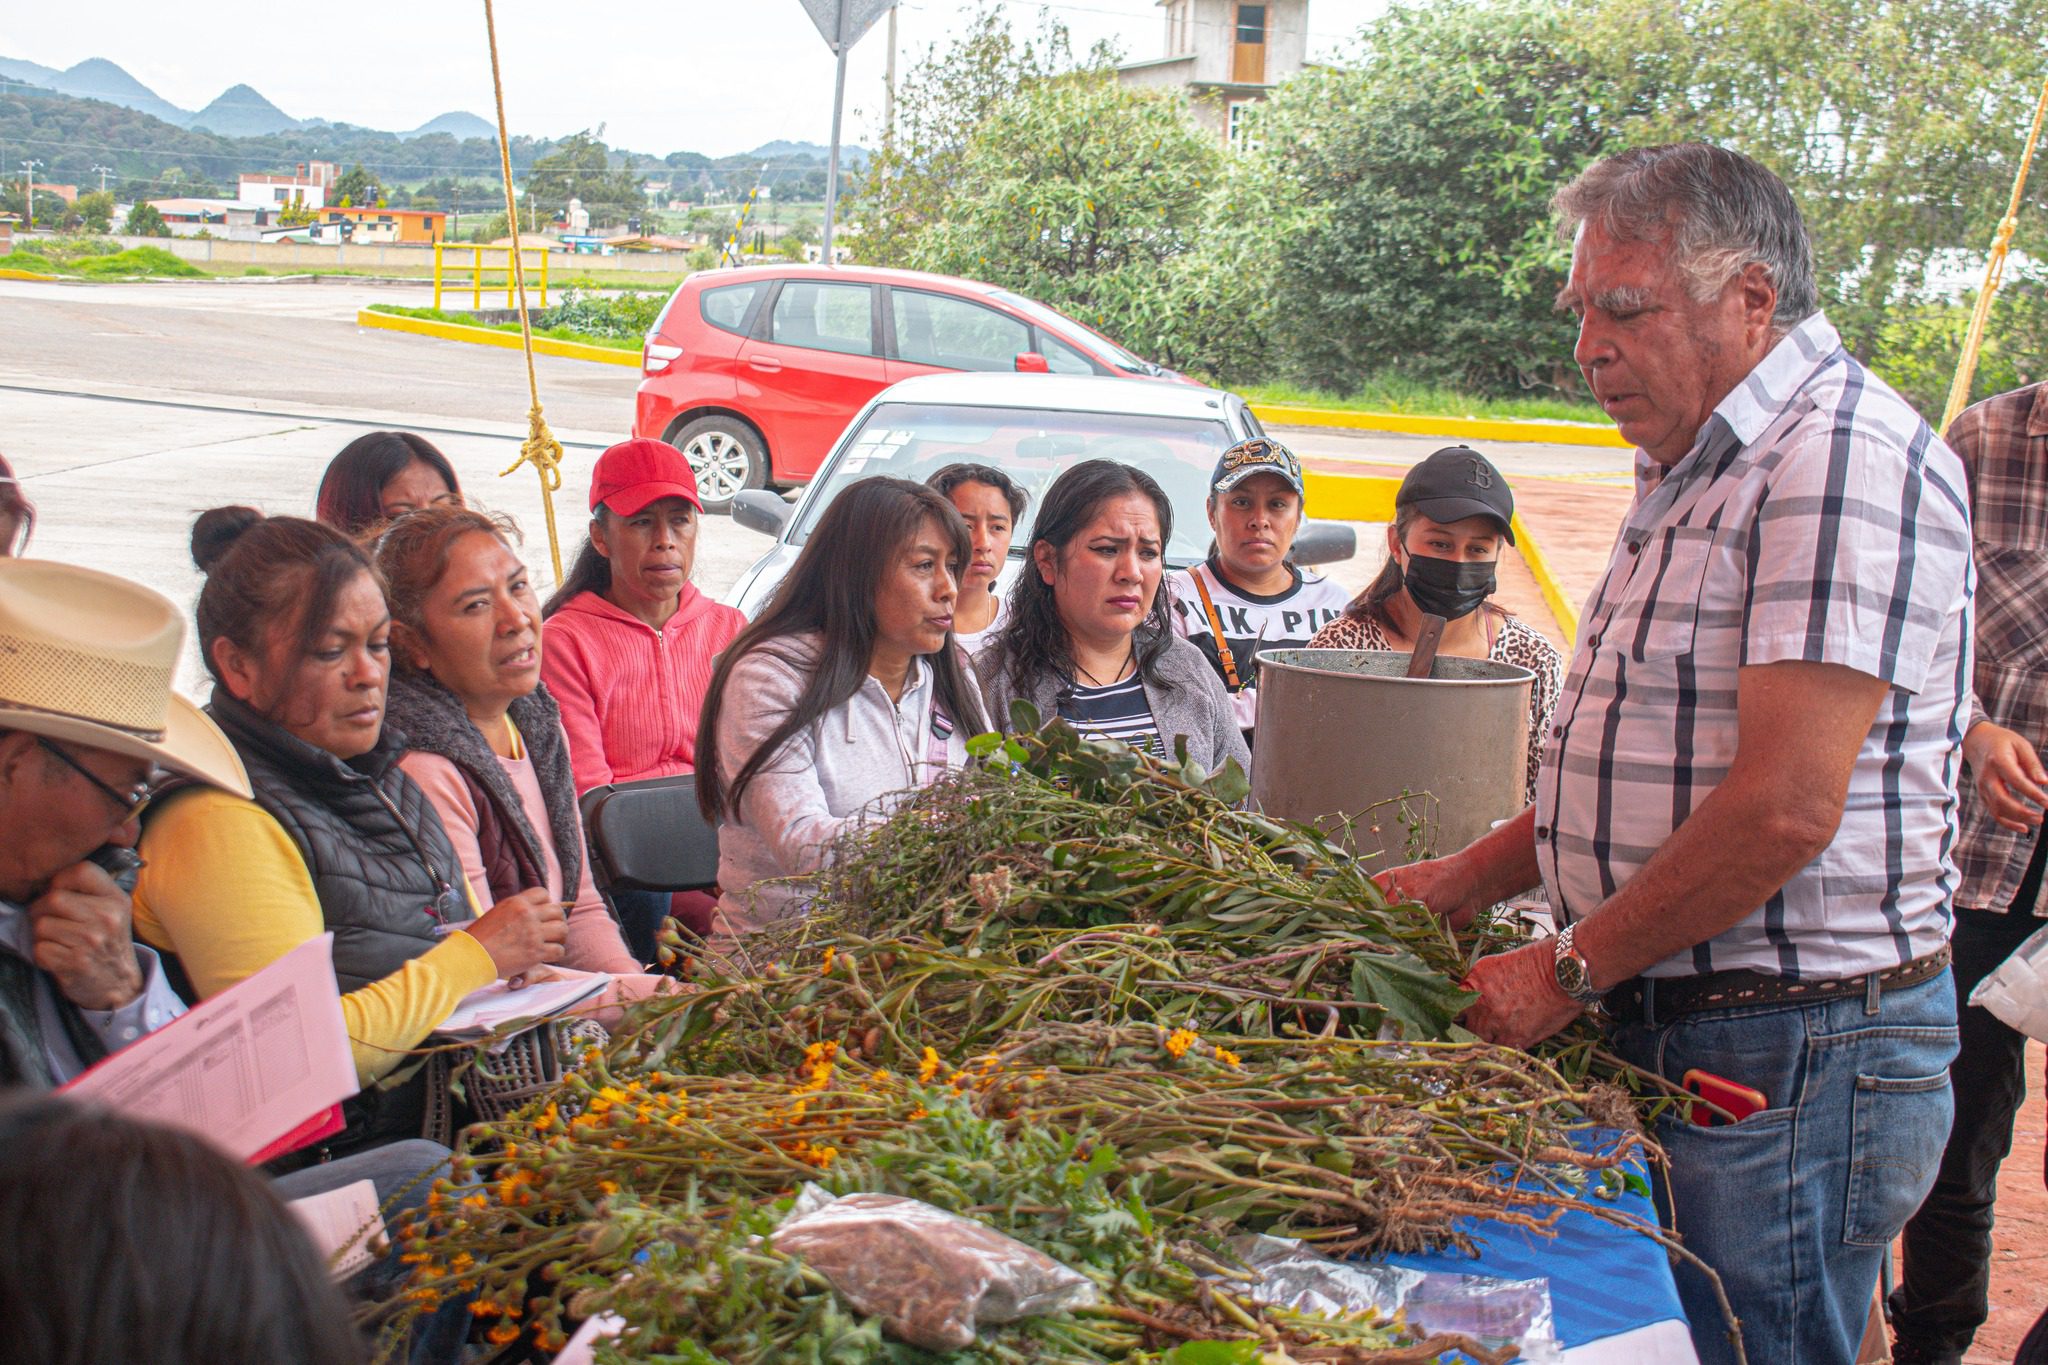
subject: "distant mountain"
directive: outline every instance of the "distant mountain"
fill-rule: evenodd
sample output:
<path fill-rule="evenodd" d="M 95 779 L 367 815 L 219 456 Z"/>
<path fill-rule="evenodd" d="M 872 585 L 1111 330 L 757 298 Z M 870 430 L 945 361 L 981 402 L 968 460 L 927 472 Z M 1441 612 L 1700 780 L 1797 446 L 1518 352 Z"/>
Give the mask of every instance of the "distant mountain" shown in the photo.
<path fill-rule="evenodd" d="M 289 116 L 247 84 L 237 84 L 224 92 L 196 114 L 189 116 L 188 127 L 229 136 L 262 136 L 301 127 L 301 122 Z"/>
<path fill-rule="evenodd" d="M 805 158 L 823 163 L 829 159 L 831 149 L 827 145 L 801 141 L 776 140 L 765 144 L 743 155 L 749 159 L 774 160 Z M 871 155 L 867 149 L 852 145 L 843 145 L 840 150 L 841 165 L 859 168 L 866 164 Z"/>
<path fill-rule="evenodd" d="M 413 130 L 397 134 L 401 139 L 438 134 L 450 135 L 459 141 L 474 138 L 497 139 L 496 125 L 476 115 L 461 110 L 442 114 Z"/>
<path fill-rule="evenodd" d="M 80 98 L 96 99 L 134 109 L 183 127 L 189 117 L 187 113 L 158 96 L 113 62 L 93 57 L 62 71 L 27 62 L 0 58 L 0 74 Z"/>

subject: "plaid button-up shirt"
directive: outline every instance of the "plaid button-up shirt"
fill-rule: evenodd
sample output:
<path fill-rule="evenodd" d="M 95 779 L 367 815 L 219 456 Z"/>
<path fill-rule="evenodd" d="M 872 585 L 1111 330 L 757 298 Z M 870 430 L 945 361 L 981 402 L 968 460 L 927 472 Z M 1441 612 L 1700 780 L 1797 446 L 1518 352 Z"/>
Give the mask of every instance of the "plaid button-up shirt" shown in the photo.
<path fill-rule="evenodd" d="M 2048 381 L 1987 399 L 1963 411 L 1951 426 L 1947 439 L 1967 468 L 1978 574 L 1975 689 L 1984 716 L 2042 746 L 2048 746 Z M 1962 785 L 1961 838 L 1956 858 L 1962 879 L 1955 903 L 1963 908 L 2002 911 L 2010 909 L 2036 837 L 2002 829 L 1994 820 L 1970 781 Z M 2036 915 L 2048 914 L 2048 905 L 2030 907 Z"/>
<path fill-rule="evenodd" d="M 1941 947 L 1951 922 L 1960 744 L 1969 691 L 1973 577 L 1964 469 L 1909 405 L 1847 354 L 1820 313 L 1792 330 L 1716 408 L 1689 454 L 1667 470 L 1639 453 L 1637 498 L 1584 614 L 1579 641 L 1545 746 L 1535 811 L 1538 863 L 1563 922 L 1589 913 L 1635 875 L 1726 775 L 1738 749 L 1737 682 L 1740 668 L 1790 660 L 1841 664 L 1891 684 L 1854 764 L 1841 824 L 1829 848 L 1736 926 L 1649 969 L 1664 978 L 1736 968 L 1810 980 L 1847 977 L 1897 965 Z"/>

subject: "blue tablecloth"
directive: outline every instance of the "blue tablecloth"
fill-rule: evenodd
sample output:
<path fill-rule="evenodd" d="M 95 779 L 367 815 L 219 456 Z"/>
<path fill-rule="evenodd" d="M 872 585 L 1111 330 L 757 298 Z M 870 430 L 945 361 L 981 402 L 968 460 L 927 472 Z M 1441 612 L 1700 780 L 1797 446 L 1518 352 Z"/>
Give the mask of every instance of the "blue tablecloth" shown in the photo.
<path fill-rule="evenodd" d="M 1654 1241 L 1585 1212 L 1566 1212 L 1549 1237 L 1492 1220 L 1466 1219 L 1458 1225 L 1480 1245 L 1477 1258 L 1455 1251 L 1383 1257 L 1386 1263 L 1414 1269 L 1522 1280 L 1541 1277 L 1549 1280 L 1556 1333 L 1567 1350 L 1665 1320 L 1685 1321 L 1666 1253 Z M 1646 1194 L 1625 1192 L 1610 1206 L 1654 1223 L 1657 1213 Z M 1574 1141 L 1584 1151 L 1609 1151 L 1618 1135 L 1611 1130 L 1589 1130 Z M 1625 1169 L 1648 1182 L 1646 1165 L 1638 1156 Z"/>

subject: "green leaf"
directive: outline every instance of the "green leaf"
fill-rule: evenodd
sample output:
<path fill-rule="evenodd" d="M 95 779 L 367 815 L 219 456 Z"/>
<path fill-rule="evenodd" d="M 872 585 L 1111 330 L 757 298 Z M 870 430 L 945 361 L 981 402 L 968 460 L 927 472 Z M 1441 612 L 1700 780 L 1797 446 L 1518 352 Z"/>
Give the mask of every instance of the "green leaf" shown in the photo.
<path fill-rule="evenodd" d="M 1258 1365 L 1261 1349 L 1258 1342 L 1251 1340 L 1228 1341 L 1194 1341 L 1182 1343 L 1167 1352 L 1161 1359 L 1161 1365 Z"/>
<path fill-rule="evenodd" d="M 1456 1016 L 1478 999 L 1476 994 L 1463 990 L 1409 954 L 1357 953 L 1352 958 L 1351 983 L 1354 1001 L 1380 1006 L 1386 1019 L 1397 1027 L 1402 1038 L 1412 1041 L 1444 1039 Z"/>

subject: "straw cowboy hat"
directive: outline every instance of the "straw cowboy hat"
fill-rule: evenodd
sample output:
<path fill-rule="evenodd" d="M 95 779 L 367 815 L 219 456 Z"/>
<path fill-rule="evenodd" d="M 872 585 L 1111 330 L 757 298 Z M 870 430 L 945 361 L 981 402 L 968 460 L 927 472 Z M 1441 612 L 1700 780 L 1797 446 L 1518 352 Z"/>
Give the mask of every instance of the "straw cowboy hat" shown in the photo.
<path fill-rule="evenodd" d="M 185 624 L 171 600 L 137 583 L 89 569 L 43 560 L 0 558 L 0 730 L 15 730 L 156 763 L 162 767 L 245 797 L 251 793 L 246 773 L 233 745 L 198 707 L 172 691 L 171 680 L 184 642 Z"/>

